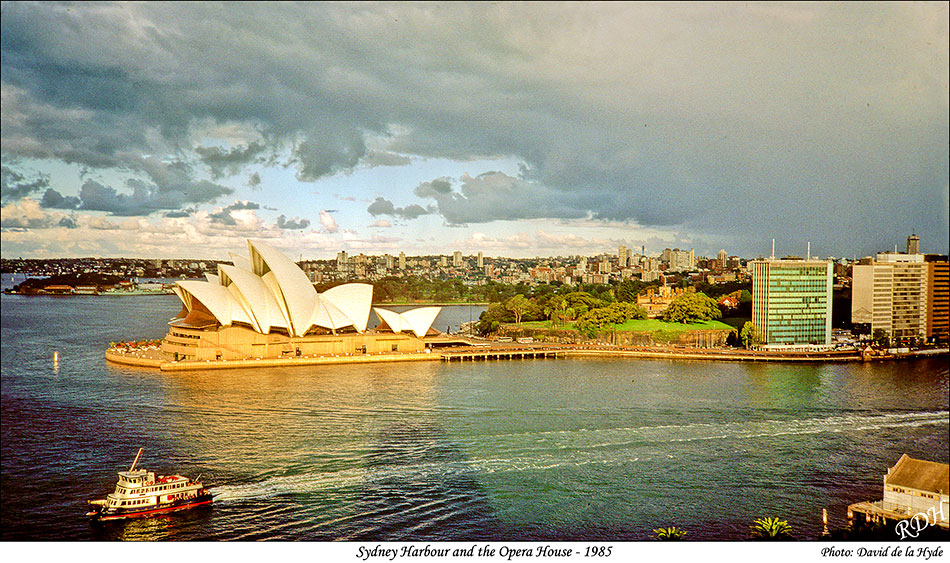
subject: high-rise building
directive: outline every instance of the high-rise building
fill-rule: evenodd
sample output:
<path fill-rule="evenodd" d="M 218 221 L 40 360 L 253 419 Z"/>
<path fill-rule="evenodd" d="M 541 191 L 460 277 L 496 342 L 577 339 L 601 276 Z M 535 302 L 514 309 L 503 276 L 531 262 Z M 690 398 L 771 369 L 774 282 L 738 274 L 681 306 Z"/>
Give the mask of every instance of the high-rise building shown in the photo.
<path fill-rule="evenodd" d="M 440 266 L 445 269 L 448 265 L 448 260 L 447 256 L 443 255 L 441 256 L 440 257 Z"/>
<path fill-rule="evenodd" d="M 669 254 L 669 269 L 673 271 L 689 271 L 695 269 L 695 254 L 693 248 L 689 251 L 674 249 Z"/>
<path fill-rule="evenodd" d="M 907 243 L 906 254 L 920 254 L 920 238 L 915 233 L 907 237 Z"/>
<path fill-rule="evenodd" d="M 462 253 L 459 251 L 455 251 L 453 254 L 453 266 L 456 267 L 461 267 L 462 265 Z"/>
<path fill-rule="evenodd" d="M 756 338 L 759 346 L 765 349 L 809 349 L 830 347 L 831 339 L 833 264 L 829 261 L 792 259 L 764 259 L 750 262 L 753 279 L 753 299 L 752 322 L 756 328 Z"/>
<path fill-rule="evenodd" d="M 477 268 L 481 271 L 484 267 L 484 260 L 483 253 L 484 252 L 480 251 L 477 254 Z"/>
<path fill-rule="evenodd" d="M 337 270 L 340 272 L 345 272 L 349 261 L 346 251 L 340 251 L 337 255 L 336 261 L 337 265 Z"/>
<path fill-rule="evenodd" d="M 399 255 L 398 262 L 399 271 L 400 270 L 405 270 L 406 268 L 406 257 L 405 253 L 401 251 Z"/>
<path fill-rule="evenodd" d="M 875 260 L 853 266 L 852 275 L 852 323 L 870 323 L 871 334 L 882 329 L 889 338 L 895 341 L 923 337 L 927 335 L 928 291 L 928 280 L 929 270 L 923 255 L 886 252 L 878 254 Z"/>
<path fill-rule="evenodd" d="M 950 339 L 950 264 L 946 255 L 925 255 L 925 261 L 928 267 L 927 330 L 926 334 L 928 338 L 934 338 L 938 343 L 947 344 Z"/>
<path fill-rule="evenodd" d="M 724 249 L 723 249 L 718 252 L 717 258 L 720 269 L 725 269 L 727 263 L 728 255 Z"/>
<path fill-rule="evenodd" d="M 587 269 L 587 259 L 586 257 L 582 257 L 578 264 L 576 268 L 577 272 L 582 273 L 586 273 Z"/>
<path fill-rule="evenodd" d="M 618 254 L 618 268 L 625 268 L 628 264 L 628 251 L 627 247 L 623 245 L 619 245 Z"/>

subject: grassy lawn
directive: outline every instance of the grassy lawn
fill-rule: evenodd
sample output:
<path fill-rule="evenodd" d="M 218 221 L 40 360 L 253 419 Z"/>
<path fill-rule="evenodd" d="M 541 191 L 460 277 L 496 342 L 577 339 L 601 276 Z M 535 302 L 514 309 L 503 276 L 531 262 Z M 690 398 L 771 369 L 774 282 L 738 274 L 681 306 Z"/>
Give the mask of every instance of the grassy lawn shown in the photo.
<path fill-rule="evenodd" d="M 644 319 L 642 320 L 630 320 L 623 324 L 617 326 L 617 331 L 646 332 L 652 332 L 659 331 L 677 333 L 695 330 L 731 330 L 735 328 L 727 324 L 717 321 L 687 324 L 668 322 L 655 319 Z M 574 324 L 569 322 L 553 327 L 551 321 L 530 321 L 517 325 L 525 328 L 548 329 L 555 328 L 563 330 L 575 330 Z"/>

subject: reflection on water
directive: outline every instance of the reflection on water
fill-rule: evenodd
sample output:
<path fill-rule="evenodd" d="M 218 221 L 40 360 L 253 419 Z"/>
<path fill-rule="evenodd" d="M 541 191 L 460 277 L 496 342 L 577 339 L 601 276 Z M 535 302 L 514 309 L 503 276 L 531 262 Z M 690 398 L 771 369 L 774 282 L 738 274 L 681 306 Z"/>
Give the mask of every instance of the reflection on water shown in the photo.
<path fill-rule="evenodd" d="M 153 541 L 172 540 L 199 532 L 210 521 L 212 506 L 203 506 L 197 508 L 172 514 L 168 514 L 145 518 L 100 522 L 91 522 L 92 540 Z"/>
<path fill-rule="evenodd" d="M 450 540 L 501 539 L 606 540 L 645 539 L 655 527 L 673 525 L 689 529 L 692 539 L 740 539 L 751 521 L 766 514 L 782 515 L 803 535 L 819 533 L 822 507 L 840 525 L 848 503 L 880 497 L 881 476 L 902 454 L 948 462 L 948 369 L 946 359 L 869 364 L 762 364 L 620 360 L 537 360 L 451 364 L 431 362 L 168 373 L 105 364 L 101 354 L 110 341 L 135 335 L 161 337 L 161 321 L 178 311 L 173 300 L 120 298 L 107 308 L 98 300 L 26 300 L 4 296 L 2 363 L 2 539 L 245 540 Z M 140 464 L 157 473 L 199 474 L 215 495 L 214 507 L 156 518 L 91 526 L 84 518 L 87 498 L 100 498 L 115 487 L 116 472 L 126 468 L 138 447 L 146 447 Z M 52 369 L 50 348 L 61 350 L 58 374 Z"/>

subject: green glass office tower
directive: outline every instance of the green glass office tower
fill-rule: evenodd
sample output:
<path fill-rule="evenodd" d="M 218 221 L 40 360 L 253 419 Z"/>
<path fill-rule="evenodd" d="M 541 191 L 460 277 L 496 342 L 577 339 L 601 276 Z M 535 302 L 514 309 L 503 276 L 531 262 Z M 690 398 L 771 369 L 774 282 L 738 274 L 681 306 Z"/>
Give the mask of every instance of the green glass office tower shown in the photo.
<path fill-rule="evenodd" d="M 831 346 L 831 324 L 833 264 L 829 261 L 792 259 L 753 260 L 750 264 L 753 277 L 753 302 L 752 321 L 755 326 L 758 346 L 767 349 L 807 349 L 826 348 Z"/>

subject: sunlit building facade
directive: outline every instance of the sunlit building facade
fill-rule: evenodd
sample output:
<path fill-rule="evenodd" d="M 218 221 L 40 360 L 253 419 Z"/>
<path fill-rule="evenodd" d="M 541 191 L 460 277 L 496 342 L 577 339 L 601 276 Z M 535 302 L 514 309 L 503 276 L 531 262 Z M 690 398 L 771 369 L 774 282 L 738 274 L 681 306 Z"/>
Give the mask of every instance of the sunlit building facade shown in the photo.
<path fill-rule="evenodd" d="M 926 337 L 928 330 L 928 279 L 930 272 L 922 254 L 888 253 L 878 253 L 870 263 L 854 265 L 852 273 L 852 323 L 869 323 L 872 335 L 881 330 L 892 341 L 897 342 Z"/>
<path fill-rule="evenodd" d="M 831 261 L 791 259 L 765 259 L 750 262 L 753 279 L 753 301 L 752 322 L 756 328 L 757 347 L 772 350 L 788 349 L 792 350 L 825 349 L 831 346 L 833 266 Z"/>
<path fill-rule="evenodd" d="M 305 355 L 362 354 L 424 351 L 424 337 L 429 334 L 440 308 L 429 307 L 398 313 L 376 308 L 381 324 L 376 330 L 367 330 L 371 309 L 373 285 L 358 283 L 342 284 L 319 294 L 302 269 L 289 258 L 267 244 L 248 242 L 249 257 L 231 254 L 232 264 L 218 264 L 218 274 L 208 274 L 205 280 L 185 280 L 177 282 L 174 290 L 182 302 L 182 310 L 169 324 L 169 331 L 162 343 L 162 350 L 174 359 L 188 361 L 280 358 Z"/>

